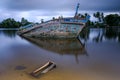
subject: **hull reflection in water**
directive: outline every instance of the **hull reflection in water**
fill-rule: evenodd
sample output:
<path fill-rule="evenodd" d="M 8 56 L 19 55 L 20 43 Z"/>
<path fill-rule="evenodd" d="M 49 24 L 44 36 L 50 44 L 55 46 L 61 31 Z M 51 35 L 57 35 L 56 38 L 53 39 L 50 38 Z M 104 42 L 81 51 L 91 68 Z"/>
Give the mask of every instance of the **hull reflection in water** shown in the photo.
<path fill-rule="evenodd" d="M 26 38 L 26 37 L 24 38 L 35 44 L 44 49 L 57 53 L 62 54 L 60 55 L 66 54 L 77 55 L 81 54 L 86 55 L 87 53 L 85 49 L 85 47 L 81 42 L 80 40 L 76 39 L 47 39 L 33 38 Z"/>

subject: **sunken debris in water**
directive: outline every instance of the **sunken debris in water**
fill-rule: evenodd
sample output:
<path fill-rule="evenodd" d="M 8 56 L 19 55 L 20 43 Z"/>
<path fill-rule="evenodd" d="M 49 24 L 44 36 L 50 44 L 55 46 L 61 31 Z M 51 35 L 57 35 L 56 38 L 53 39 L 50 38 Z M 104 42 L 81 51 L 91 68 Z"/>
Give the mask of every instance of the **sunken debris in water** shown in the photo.
<path fill-rule="evenodd" d="M 33 77 L 37 77 L 36 78 L 40 76 L 41 75 L 46 73 L 54 68 L 56 68 L 56 64 L 53 62 L 50 61 L 48 62 L 44 65 L 43 66 L 38 68 L 29 74 L 32 75 Z"/>
<path fill-rule="evenodd" d="M 27 68 L 24 66 L 18 65 L 20 66 L 16 66 L 15 69 L 16 70 L 23 70 Z"/>

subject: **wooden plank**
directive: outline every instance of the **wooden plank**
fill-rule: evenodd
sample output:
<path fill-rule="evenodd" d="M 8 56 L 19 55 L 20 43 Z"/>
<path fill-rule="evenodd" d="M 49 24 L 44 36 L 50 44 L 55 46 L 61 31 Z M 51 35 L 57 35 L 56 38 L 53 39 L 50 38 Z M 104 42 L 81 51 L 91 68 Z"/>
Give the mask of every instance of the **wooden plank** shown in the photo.
<path fill-rule="evenodd" d="M 31 72 L 30 75 L 32 75 L 34 77 L 39 77 L 41 75 L 46 73 L 56 67 L 56 64 L 53 62 L 50 61 L 48 62 L 41 67 L 38 68 Z"/>

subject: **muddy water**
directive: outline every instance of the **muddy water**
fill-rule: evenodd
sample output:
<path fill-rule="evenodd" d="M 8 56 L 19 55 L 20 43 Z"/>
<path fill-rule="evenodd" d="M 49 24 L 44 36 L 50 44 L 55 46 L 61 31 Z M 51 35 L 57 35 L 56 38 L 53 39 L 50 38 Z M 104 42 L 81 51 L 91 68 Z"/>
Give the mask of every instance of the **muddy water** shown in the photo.
<path fill-rule="evenodd" d="M 47 40 L 30 38 L 28 39 L 22 38 L 17 35 L 15 31 L 11 31 L 4 30 L 6 31 L 1 30 L 0 33 L 0 80 L 120 80 L 120 33 L 119 29 L 113 30 L 112 31 L 108 29 L 88 29 L 86 30 L 80 34 L 80 41 L 76 39 L 70 40 Z M 35 78 L 28 74 L 32 72 L 32 71 L 46 63 L 48 61 L 53 61 L 56 63 L 57 67 L 54 69 L 43 75 L 40 75 L 39 78 Z"/>

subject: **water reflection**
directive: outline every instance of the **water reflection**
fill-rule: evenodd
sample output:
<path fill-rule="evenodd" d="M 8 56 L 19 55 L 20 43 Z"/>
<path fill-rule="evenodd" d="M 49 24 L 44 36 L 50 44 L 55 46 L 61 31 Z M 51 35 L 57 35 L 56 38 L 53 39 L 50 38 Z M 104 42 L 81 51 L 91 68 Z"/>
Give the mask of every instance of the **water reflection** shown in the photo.
<path fill-rule="evenodd" d="M 89 40 L 90 29 L 88 28 L 84 28 L 81 32 L 79 36 L 80 36 L 81 39 L 85 39 L 83 40 L 85 41 Z"/>
<path fill-rule="evenodd" d="M 2 34 L 6 36 L 11 38 L 16 37 L 16 30 L 0 30 L 0 34 Z"/>
<path fill-rule="evenodd" d="M 51 52 L 57 53 L 61 55 L 75 55 L 76 60 L 78 63 L 78 58 L 77 60 L 78 55 L 87 55 L 87 53 L 85 49 L 85 46 L 81 43 L 83 42 L 81 42 L 77 39 L 48 39 L 34 38 L 24 38 L 35 44 L 44 49 L 48 50 L 49 51 L 53 51 Z"/>
<path fill-rule="evenodd" d="M 63 40 L 59 39 L 47 39 L 33 38 L 27 38 L 28 40 L 32 42 L 45 49 L 58 53 L 62 55 L 67 54 L 77 54 L 75 55 L 81 54 L 85 54 L 85 48 L 82 43 L 78 42 L 80 41 L 76 39 Z"/>
<path fill-rule="evenodd" d="M 80 42 L 76 39 L 66 40 L 56 40 L 46 39 L 30 38 L 27 40 L 23 39 L 16 35 L 16 33 L 13 33 L 14 37 L 11 37 L 11 35 L 7 35 L 6 36 L 6 31 L 0 31 L 0 43 L 1 41 L 0 48 L 0 80 L 16 80 L 16 75 L 18 80 L 36 80 L 36 77 L 35 79 L 27 75 L 36 68 L 41 66 L 49 60 L 53 61 L 57 64 L 57 68 L 49 73 L 48 73 L 38 79 L 43 80 L 50 80 L 48 79 L 55 80 L 120 80 L 120 75 L 119 77 L 120 71 L 120 46 L 117 41 L 120 41 L 120 30 L 118 29 L 113 29 L 111 34 L 111 29 L 96 29 L 92 28 L 90 29 L 86 29 L 86 31 L 81 32 L 80 37 Z M 80 43 L 81 42 L 83 43 L 85 40 L 85 47 L 84 45 Z M 89 57 L 85 55 L 87 55 L 87 52 L 90 56 Z M 13 32 L 11 30 L 10 34 Z M 38 45 L 39 47 L 35 46 Z M 79 65 L 78 63 L 79 60 Z"/>
<path fill-rule="evenodd" d="M 88 41 L 92 40 L 92 42 L 98 42 L 96 43 L 100 42 L 103 42 L 104 41 L 113 39 L 119 42 L 120 42 L 120 28 L 102 28 L 96 29 L 98 28 L 94 28 L 88 29 L 90 28 L 87 28 L 83 29 L 83 30 L 80 34 L 80 38 L 86 41 Z"/>
<path fill-rule="evenodd" d="M 120 35 L 119 37 L 120 33 L 120 28 L 106 28 L 105 37 L 108 39 L 116 39 L 118 37 L 119 40 L 118 41 L 120 40 Z"/>

